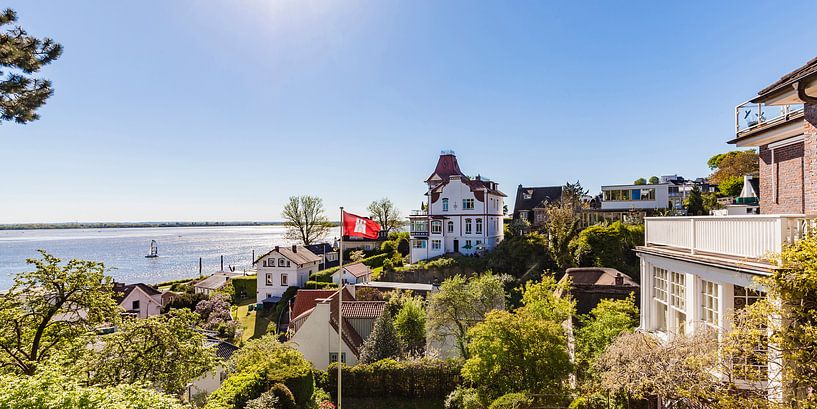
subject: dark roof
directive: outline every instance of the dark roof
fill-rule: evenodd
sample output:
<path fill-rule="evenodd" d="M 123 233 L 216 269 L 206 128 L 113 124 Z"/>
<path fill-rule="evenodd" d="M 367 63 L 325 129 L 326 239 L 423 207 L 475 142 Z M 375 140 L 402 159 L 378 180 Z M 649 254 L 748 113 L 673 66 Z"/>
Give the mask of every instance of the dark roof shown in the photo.
<path fill-rule="evenodd" d="M 239 347 L 235 345 L 217 338 L 213 331 L 197 330 L 205 336 L 204 345 L 206 347 L 210 347 L 214 348 L 216 357 L 222 360 L 228 360 Z"/>
<path fill-rule="evenodd" d="M 751 101 L 753 102 L 762 102 L 763 97 L 773 93 L 805 78 L 817 75 L 817 57 L 815 57 L 802 66 L 783 76 L 780 79 L 758 92 L 759 97 Z"/>
<path fill-rule="evenodd" d="M 579 267 L 575 268 L 567 268 L 566 275 L 571 277 L 571 281 L 572 285 L 598 285 L 615 286 L 615 277 L 621 276 L 623 280 L 623 285 L 628 286 L 638 287 L 638 284 L 627 275 L 613 268 L 595 267 Z"/>
<path fill-rule="evenodd" d="M 456 157 L 453 153 L 442 153 L 439 158 L 437 164 L 433 173 L 427 178 L 426 182 L 430 181 L 435 175 L 439 176 L 444 181 L 448 180 L 450 176 L 457 175 L 464 176 L 459 167 Z"/>
<path fill-rule="evenodd" d="M 532 210 L 538 207 L 543 207 L 543 203 L 552 203 L 561 199 L 562 191 L 562 186 L 538 187 L 524 187 L 520 184 L 517 189 L 516 200 L 514 206 L 514 215 L 520 210 Z M 525 199 L 526 193 L 529 195 L 530 199 Z"/>
<path fill-rule="evenodd" d="M 289 247 L 281 246 L 276 246 L 274 249 L 258 257 L 255 261 L 256 264 L 262 259 L 275 252 L 295 263 L 300 265 L 312 262 L 317 262 L 321 260 L 321 258 L 303 246 L 287 246 Z M 295 251 L 293 251 L 293 247 L 295 247 Z"/>
<path fill-rule="evenodd" d="M 329 253 L 333 252 L 334 250 L 331 244 L 327 243 L 320 243 L 316 244 L 312 244 L 305 246 L 308 250 L 317 255 L 323 254 L 324 252 Z"/>
<path fill-rule="evenodd" d="M 119 283 L 114 283 L 114 287 L 115 299 L 117 303 L 121 303 L 134 289 L 138 287 L 148 295 L 152 297 L 152 296 L 161 294 L 161 291 L 158 290 L 143 283 L 128 284 L 126 285 Z"/>

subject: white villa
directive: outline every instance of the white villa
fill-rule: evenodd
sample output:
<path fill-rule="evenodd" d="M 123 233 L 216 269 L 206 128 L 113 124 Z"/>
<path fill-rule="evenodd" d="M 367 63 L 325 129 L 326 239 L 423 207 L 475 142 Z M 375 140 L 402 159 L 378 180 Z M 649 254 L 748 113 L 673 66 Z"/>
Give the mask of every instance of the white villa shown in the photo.
<path fill-rule="evenodd" d="M 497 183 L 480 176 L 472 178 L 465 175 L 460 169 L 454 151 L 442 151 L 434 171 L 425 182 L 428 187 L 426 194 L 426 211 L 413 211 L 410 217 L 411 248 L 410 261 L 415 262 L 449 253 L 473 254 L 483 250 L 490 250 L 503 240 L 503 211 L 505 194 L 498 190 Z"/>
<path fill-rule="evenodd" d="M 311 274 L 317 271 L 322 258 L 311 252 L 306 247 L 294 245 L 290 247 L 281 247 L 277 246 L 269 252 L 257 258 L 254 263 L 257 269 L 257 303 L 276 302 L 280 300 L 284 292 L 291 286 L 303 287 Z"/>
<path fill-rule="evenodd" d="M 730 312 L 748 306 L 765 295 L 753 280 L 771 273 L 775 267 L 766 259 L 770 254 L 779 253 L 785 244 L 803 238 L 806 216 L 817 213 L 817 175 L 813 167 L 817 160 L 817 98 L 808 95 L 817 95 L 817 58 L 808 64 L 761 91 L 755 99 L 737 107 L 736 137 L 729 142 L 741 147 L 758 147 L 760 151 L 760 215 L 685 217 L 653 217 L 645 219 L 645 245 L 636 249 L 641 261 L 641 316 L 640 329 L 654 333 L 664 340 L 679 334 L 691 334 L 703 325 L 721 331 L 729 330 L 730 324 L 727 318 Z M 771 399 L 781 399 L 779 359 L 770 353 L 767 368 L 770 378 L 766 385 Z"/>

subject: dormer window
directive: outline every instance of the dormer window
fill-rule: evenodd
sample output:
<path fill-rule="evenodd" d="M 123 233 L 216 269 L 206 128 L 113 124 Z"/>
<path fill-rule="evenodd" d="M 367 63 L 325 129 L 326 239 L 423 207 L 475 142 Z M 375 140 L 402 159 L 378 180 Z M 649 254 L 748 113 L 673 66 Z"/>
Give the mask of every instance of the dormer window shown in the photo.
<path fill-rule="evenodd" d="M 527 190 L 525 192 L 524 190 L 522 194 L 523 198 L 523 199 L 528 200 L 532 198 L 532 194 L 531 191 Z"/>

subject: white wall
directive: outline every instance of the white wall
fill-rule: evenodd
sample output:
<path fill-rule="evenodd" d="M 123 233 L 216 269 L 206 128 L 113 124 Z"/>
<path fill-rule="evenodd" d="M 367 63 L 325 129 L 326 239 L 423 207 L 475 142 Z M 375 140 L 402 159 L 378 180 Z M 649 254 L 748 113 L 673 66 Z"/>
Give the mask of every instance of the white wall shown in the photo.
<path fill-rule="evenodd" d="M 133 301 L 138 300 L 140 305 L 138 316 L 138 318 L 145 318 L 161 314 L 162 305 L 161 300 L 161 295 L 156 295 L 156 298 L 151 297 L 138 287 L 135 287 L 119 305 L 128 311 L 132 309 Z"/>
<path fill-rule="evenodd" d="M 329 303 L 319 303 L 306 320 L 290 340 L 295 346 L 304 356 L 309 361 L 318 369 L 325 370 L 329 364 L 329 353 L 338 351 L 338 334 L 332 327 L 329 322 L 330 307 Z M 342 345 L 342 351 L 346 356 L 346 364 L 354 366 L 357 362 L 357 358 L 344 342 Z"/>
<path fill-rule="evenodd" d="M 291 261 L 288 267 L 278 267 L 277 259 L 284 258 L 276 252 L 272 252 L 262 260 L 259 260 L 257 264 L 257 302 L 259 303 L 269 295 L 279 297 L 290 287 L 304 287 L 311 274 L 319 270 L 319 261 L 314 262 L 299 266 Z M 263 260 L 275 260 L 275 267 L 264 267 Z M 282 285 L 282 275 L 286 275 L 287 285 Z M 271 278 L 270 285 L 267 285 L 267 277 Z"/>

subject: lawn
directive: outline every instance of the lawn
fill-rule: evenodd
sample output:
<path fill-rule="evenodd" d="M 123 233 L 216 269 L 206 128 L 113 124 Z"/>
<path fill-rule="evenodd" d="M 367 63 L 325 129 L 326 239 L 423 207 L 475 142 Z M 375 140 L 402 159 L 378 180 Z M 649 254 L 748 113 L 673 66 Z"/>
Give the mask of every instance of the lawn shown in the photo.
<path fill-rule="evenodd" d="M 433 399 L 405 399 L 365 398 L 344 398 L 342 403 L 346 409 L 380 409 L 384 408 L 395 409 L 443 409 L 444 405 L 442 401 Z"/>
<path fill-rule="evenodd" d="M 237 305 L 237 309 L 234 313 L 234 317 L 239 323 L 239 327 L 242 332 L 241 337 L 242 341 L 246 341 L 251 338 L 259 338 L 267 333 L 267 329 L 270 324 L 271 317 L 262 312 L 261 314 L 255 311 L 248 311 L 248 306 L 254 304 L 255 300 L 250 298 L 241 300 Z"/>

